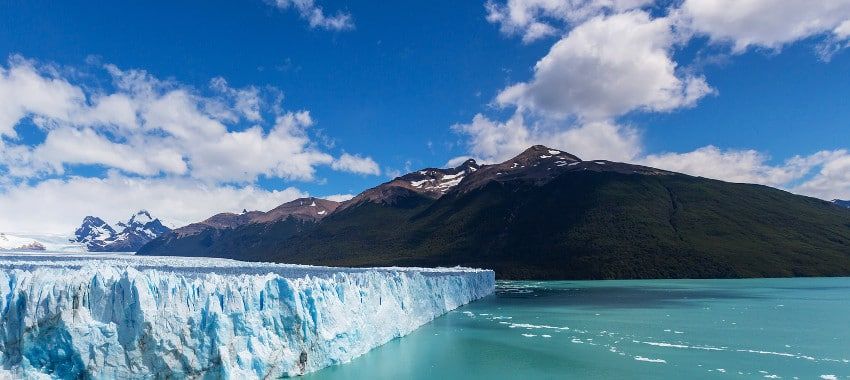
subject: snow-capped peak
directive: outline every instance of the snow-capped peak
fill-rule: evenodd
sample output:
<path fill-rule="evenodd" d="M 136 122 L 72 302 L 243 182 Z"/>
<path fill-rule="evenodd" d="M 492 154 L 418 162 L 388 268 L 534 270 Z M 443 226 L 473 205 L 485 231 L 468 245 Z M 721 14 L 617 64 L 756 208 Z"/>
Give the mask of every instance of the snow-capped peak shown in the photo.
<path fill-rule="evenodd" d="M 135 251 L 143 245 L 161 234 L 170 230 L 161 223 L 159 219 L 153 218 L 147 210 L 140 210 L 129 218 L 127 222 L 117 222 L 120 232 L 98 217 L 88 216 L 84 219 L 81 227 L 76 230 L 74 237 L 71 241 L 85 244 L 89 251 Z"/>
<path fill-rule="evenodd" d="M 143 225 L 148 223 L 154 220 L 154 219 L 147 210 L 141 210 L 131 217 L 128 224 L 132 224 L 137 223 Z"/>

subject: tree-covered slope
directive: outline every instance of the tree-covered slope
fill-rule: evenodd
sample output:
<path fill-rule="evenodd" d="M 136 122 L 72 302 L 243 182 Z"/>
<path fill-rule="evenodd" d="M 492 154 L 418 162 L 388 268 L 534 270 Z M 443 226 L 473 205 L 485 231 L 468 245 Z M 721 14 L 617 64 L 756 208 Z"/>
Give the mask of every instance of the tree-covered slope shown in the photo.
<path fill-rule="evenodd" d="M 447 196 L 430 204 L 404 208 L 369 203 L 334 215 L 307 231 L 276 242 L 273 238 L 244 253 L 246 259 L 332 265 L 416 265 L 433 266 L 470 265 L 495 269 L 501 278 L 671 278 L 812 276 L 850 275 L 850 213 L 825 202 L 762 186 L 733 184 L 681 175 L 657 176 L 599 172 L 568 173 L 541 187 L 520 182 L 492 183 L 472 192 Z"/>
<path fill-rule="evenodd" d="M 462 265 L 495 269 L 500 278 L 545 279 L 698 278 L 850 275 L 850 210 L 831 203 L 759 185 L 737 184 L 684 175 L 641 166 L 604 161 L 583 161 L 564 152 L 537 146 L 502 164 L 481 166 L 466 164 L 466 169 L 438 174 L 433 183 L 448 183 L 444 177 L 462 173 L 464 178 L 438 192 L 422 190 L 423 179 L 400 177 L 362 193 L 316 223 L 295 223 L 291 220 L 243 225 L 223 232 L 205 245 L 202 235 L 194 242 L 166 242 L 162 236 L 141 253 L 216 256 L 247 260 L 345 266 L 447 266 Z"/>

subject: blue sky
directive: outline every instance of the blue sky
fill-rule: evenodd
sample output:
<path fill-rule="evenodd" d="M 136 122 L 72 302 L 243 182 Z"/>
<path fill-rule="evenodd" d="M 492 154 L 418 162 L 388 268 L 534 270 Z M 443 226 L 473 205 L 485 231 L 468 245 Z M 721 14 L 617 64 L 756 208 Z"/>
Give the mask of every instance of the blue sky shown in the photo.
<path fill-rule="evenodd" d="M 548 0 L 394 2 L 281 0 L 247 1 L 98 3 L 67 1 L 4 2 L 0 7 L 0 103 L 14 104 L 0 109 L 0 209 L 0 230 L 65 231 L 88 213 L 116 220 L 142 207 L 177 224 L 193 221 L 217 211 L 266 208 L 304 194 L 344 198 L 407 170 L 444 165 L 469 156 L 487 162 L 504 160 L 531 143 L 544 143 L 589 158 L 637 162 L 730 181 L 761 183 L 827 199 L 850 198 L 850 106 L 850 54 L 844 49 L 850 29 L 850 1 L 811 2 L 791 0 L 783 11 L 748 1 Z M 152 111 L 161 100 L 177 114 L 186 106 L 209 120 L 197 125 L 162 126 L 154 122 L 165 117 Z M 112 94 L 127 100 L 134 120 L 123 125 L 116 109 L 97 106 Z M 67 96 L 47 105 L 39 100 L 68 90 Z M 186 94 L 181 103 L 167 95 Z M 29 211 L 30 217 L 9 217 Z"/>

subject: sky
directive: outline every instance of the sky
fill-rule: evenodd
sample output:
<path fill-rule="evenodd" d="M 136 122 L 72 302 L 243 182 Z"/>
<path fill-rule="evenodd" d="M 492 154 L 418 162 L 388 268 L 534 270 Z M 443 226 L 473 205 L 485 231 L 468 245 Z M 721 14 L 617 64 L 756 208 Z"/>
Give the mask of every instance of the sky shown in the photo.
<path fill-rule="evenodd" d="M 88 214 L 116 222 L 143 208 L 175 227 L 224 211 L 266 210 L 305 195 L 341 200 L 413 169 L 452 166 L 470 157 L 486 164 L 505 160 L 536 143 L 565 150 L 584 158 L 631 162 L 727 181 L 762 184 L 828 200 L 850 196 L 850 0 L 512 0 L 400 2 L 297 0 L 113 3 L 33 0 L 0 2 L 0 231 L 68 233 Z"/>

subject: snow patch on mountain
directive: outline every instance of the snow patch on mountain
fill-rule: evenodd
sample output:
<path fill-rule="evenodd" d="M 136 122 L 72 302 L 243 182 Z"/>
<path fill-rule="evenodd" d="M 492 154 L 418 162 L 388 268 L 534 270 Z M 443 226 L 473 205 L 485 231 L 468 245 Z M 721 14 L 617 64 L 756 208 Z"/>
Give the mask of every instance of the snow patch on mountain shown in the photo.
<path fill-rule="evenodd" d="M 45 251 L 46 249 L 45 245 L 34 239 L 27 238 L 13 235 L 8 235 L 4 233 L 0 233 L 0 251 Z"/>
<path fill-rule="evenodd" d="M 0 330 L 0 377 L 25 378 L 47 377 L 66 378 L 148 378 L 164 374 L 174 377 L 255 379 L 299 375 L 348 361 L 390 340 L 405 335 L 446 312 L 494 292 L 494 272 L 461 268 L 441 269 L 391 268 L 336 268 L 241 262 L 231 260 L 126 256 L 105 254 L 54 257 L 43 255 L 0 255 L 0 319 L 4 328 Z"/>
<path fill-rule="evenodd" d="M 164 226 L 159 219 L 153 218 L 147 210 L 141 210 L 129 218 L 126 222 L 120 222 L 115 224 L 120 228 L 120 232 L 100 218 L 92 216 L 86 216 L 81 225 L 75 232 L 71 242 L 83 244 L 90 252 L 134 252 L 149 241 L 166 232 L 170 231 L 169 227 Z"/>

